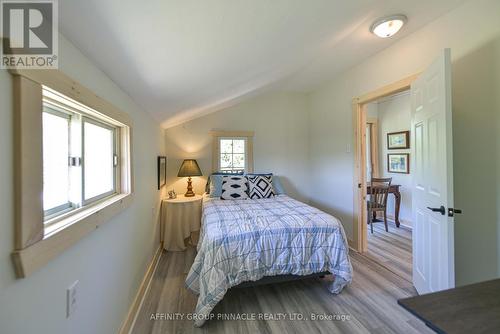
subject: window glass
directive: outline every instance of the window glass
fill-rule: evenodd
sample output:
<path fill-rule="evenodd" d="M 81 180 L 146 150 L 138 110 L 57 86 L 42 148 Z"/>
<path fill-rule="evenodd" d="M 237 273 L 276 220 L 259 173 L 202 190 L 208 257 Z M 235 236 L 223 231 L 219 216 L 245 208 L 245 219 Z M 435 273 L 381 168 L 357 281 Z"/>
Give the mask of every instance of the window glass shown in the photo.
<path fill-rule="evenodd" d="M 233 140 L 233 153 L 245 153 L 245 140 Z"/>
<path fill-rule="evenodd" d="M 220 171 L 244 171 L 245 167 L 246 158 L 245 145 L 245 139 L 224 138 L 219 140 L 220 150 L 220 154 L 219 167 Z"/>
<path fill-rule="evenodd" d="M 233 152 L 233 140 L 221 139 L 220 144 L 221 147 L 220 150 L 221 153 L 227 153 L 232 154 Z"/>
<path fill-rule="evenodd" d="M 43 112 L 43 194 L 43 208 L 47 215 L 50 210 L 65 206 L 69 207 L 69 189 L 70 189 L 68 160 L 69 154 L 69 117 L 63 114 L 59 117 L 56 113 Z"/>
<path fill-rule="evenodd" d="M 108 194 L 114 192 L 114 166 L 113 162 L 114 156 L 114 130 L 88 122 L 84 122 L 84 158 L 83 162 L 84 170 L 84 200 L 88 200 L 99 196 Z"/>
<path fill-rule="evenodd" d="M 96 111 L 44 86 L 43 92 L 42 126 L 43 166 L 43 199 L 44 219 L 46 227 L 58 221 L 60 216 L 73 210 L 77 210 L 116 193 L 116 184 L 119 184 L 118 175 L 116 171 L 119 159 L 115 152 L 120 142 L 117 136 L 117 127 L 113 121 L 105 119 Z"/>

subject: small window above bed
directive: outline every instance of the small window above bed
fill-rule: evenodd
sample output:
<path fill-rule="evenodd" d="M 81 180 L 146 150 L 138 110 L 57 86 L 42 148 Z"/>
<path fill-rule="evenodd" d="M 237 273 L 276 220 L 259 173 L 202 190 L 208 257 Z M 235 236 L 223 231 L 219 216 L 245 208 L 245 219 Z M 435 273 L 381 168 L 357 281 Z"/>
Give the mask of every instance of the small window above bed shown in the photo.
<path fill-rule="evenodd" d="M 246 151 L 247 153 L 246 144 L 246 137 L 220 137 L 219 140 L 219 172 L 241 172 L 246 170 L 245 165 L 246 167 L 247 160 Z"/>
<path fill-rule="evenodd" d="M 212 131 L 213 138 L 213 172 L 225 172 L 229 173 L 240 172 L 253 172 L 253 132 Z"/>

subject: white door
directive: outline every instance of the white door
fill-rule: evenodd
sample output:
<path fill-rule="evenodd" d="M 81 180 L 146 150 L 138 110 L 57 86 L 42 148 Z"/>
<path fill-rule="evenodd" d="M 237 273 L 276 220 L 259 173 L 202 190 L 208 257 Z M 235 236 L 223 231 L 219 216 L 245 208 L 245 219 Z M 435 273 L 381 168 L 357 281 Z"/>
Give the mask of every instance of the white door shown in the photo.
<path fill-rule="evenodd" d="M 453 213 L 449 213 L 449 208 L 453 208 L 452 121 L 451 96 L 451 69 L 450 50 L 446 49 L 419 77 L 411 86 L 411 103 L 412 121 L 411 125 L 412 143 L 413 195 L 413 214 L 414 218 L 413 239 L 413 283 L 419 294 L 432 292 L 454 287 L 454 238 Z"/>

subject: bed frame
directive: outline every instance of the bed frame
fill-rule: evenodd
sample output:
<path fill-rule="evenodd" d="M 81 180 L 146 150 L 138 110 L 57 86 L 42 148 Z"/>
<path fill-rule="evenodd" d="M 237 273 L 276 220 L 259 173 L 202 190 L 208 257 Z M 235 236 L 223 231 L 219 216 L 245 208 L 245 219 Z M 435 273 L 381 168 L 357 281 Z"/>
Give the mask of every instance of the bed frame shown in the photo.
<path fill-rule="evenodd" d="M 266 276 L 259 280 L 255 281 L 249 281 L 241 283 L 233 288 L 244 288 L 257 286 L 270 284 L 286 282 L 291 281 L 300 280 L 317 277 L 322 278 L 327 275 L 331 275 L 331 273 L 327 271 L 323 272 L 315 273 L 308 275 L 284 275 L 270 276 Z"/>

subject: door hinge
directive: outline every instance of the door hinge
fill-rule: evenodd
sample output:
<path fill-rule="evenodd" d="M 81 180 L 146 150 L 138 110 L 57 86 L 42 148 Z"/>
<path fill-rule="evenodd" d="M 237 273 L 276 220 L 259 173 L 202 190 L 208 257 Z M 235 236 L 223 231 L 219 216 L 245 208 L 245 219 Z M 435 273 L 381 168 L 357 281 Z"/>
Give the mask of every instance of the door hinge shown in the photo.
<path fill-rule="evenodd" d="M 71 167 L 77 167 L 81 166 L 81 158 L 79 157 L 69 157 L 68 160 L 68 165 Z"/>

